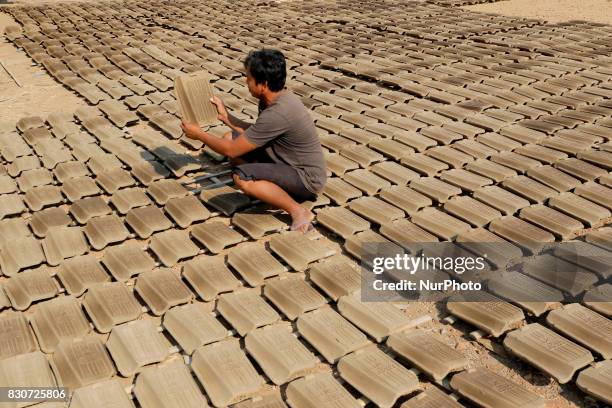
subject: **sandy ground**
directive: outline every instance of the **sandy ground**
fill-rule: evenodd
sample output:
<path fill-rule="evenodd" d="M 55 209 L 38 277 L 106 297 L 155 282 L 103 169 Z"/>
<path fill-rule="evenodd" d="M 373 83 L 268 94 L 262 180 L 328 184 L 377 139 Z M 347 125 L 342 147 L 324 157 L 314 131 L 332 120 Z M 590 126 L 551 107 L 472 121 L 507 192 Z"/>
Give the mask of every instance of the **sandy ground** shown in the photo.
<path fill-rule="evenodd" d="M 464 9 L 491 13 L 498 13 L 503 15 L 542 19 L 554 23 L 572 20 L 583 20 L 608 24 L 612 24 L 612 0 L 508 0 L 500 2 L 487 3 L 463 7 Z"/>

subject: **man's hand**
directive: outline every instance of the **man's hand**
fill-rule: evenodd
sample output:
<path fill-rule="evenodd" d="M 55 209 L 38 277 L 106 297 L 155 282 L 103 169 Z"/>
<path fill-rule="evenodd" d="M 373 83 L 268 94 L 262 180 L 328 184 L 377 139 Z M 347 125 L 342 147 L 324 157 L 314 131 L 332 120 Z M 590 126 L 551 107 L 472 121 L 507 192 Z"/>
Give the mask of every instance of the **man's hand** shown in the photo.
<path fill-rule="evenodd" d="M 221 99 L 217 96 L 213 96 L 210 100 L 211 103 L 215 106 L 218 113 L 218 120 L 222 121 L 225 124 L 229 126 L 229 115 L 225 106 Z"/>
<path fill-rule="evenodd" d="M 199 135 L 201 132 L 201 130 L 197 123 L 187 122 L 183 120 L 181 124 L 181 128 L 184 132 L 185 136 L 191 139 L 199 139 Z"/>

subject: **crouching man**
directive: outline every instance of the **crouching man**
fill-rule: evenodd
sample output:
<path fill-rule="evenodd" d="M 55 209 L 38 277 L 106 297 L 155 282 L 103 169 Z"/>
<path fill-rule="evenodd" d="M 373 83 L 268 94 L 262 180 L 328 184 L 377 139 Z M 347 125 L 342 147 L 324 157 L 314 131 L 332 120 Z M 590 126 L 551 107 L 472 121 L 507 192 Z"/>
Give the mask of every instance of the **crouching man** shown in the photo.
<path fill-rule="evenodd" d="M 308 111 L 297 96 L 285 88 L 286 74 L 286 65 L 284 56 L 279 50 L 261 49 L 249 53 L 244 62 L 247 86 L 251 95 L 259 100 L 259 114 L 256 122 L 252 124 L 238 119 L 228 113 L 221 99 L 215 96 L 211 101 L 216 107 L 219 119 L 233 130 L 220 139 L 201 130 L 197 124 L 183 122 L 182 128 L 188 138 L 198 139 L 215 151 L 228 157 L 234 165 L 233 178 L 236 185 L 248 195 L 287 212 L 292 218 L 291 229 L 306 232 L 312 227 L 313 214 L 298 203 L 315 199 L 326 183 L 325 161 L 314 123 Z"/>

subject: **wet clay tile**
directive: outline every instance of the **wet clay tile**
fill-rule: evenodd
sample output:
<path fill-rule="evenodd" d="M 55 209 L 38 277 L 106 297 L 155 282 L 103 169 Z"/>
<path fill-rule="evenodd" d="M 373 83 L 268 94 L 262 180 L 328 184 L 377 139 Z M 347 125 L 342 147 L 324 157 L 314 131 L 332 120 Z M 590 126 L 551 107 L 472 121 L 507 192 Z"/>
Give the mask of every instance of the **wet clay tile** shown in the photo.
<path fill-rule="evenodd" d="M 437 142 L 434 140 L 415 132 L 416 131 L 410 131 L 401 132 L 393 136 L 393 140 L 395 140 L 401 143 L 411 147 L 418 152 L 422 152 L 431 147 L 436 146 Z"/>
<path fill-rule="evenodd" d="M 563 308 L 551 311 L 546 317 L 546 321 L 554 328 L 558 331 L 568 336 L 579 343 L 601 355 L 605 359 L 609 359 L 612 354 L 612 321 L 605 317 L 579 304 L 575 303 L 562 306 Z"/>
<path fill-rule="evenodd" d="M 352 294 L 359 290 L 361 286 L 361 278 L 358 268 L 350 261 L 340 258 L 334 258 L 314 265 L 310 270 L 310 279 L 330 297 L 336 302 L 340 297 Z"/>
<path fill-rule="evenodd" d="M 320 353 L 321 353 L 330 364 L 334 364 L 339 358 L 351 352 L 371 344 L 365 335 L 330 307 L 324 307 L 301 315 L 297 321 L 297 328 L 301 335 Z"/>
<path fill-rule="evenodd" d="M 128 224 L 138 235 L 140 237 L 144 239 L 150 237 L 153 233 L 166 230 L 172 227 L 172 222 L 164 215 L 163 211 L 154 205 L 136 208 L 129 210 L 125 218 L 125 219 Z"/>
<path fill-rule="evenodd" d="M 16 186 L 11 179 L 17 177 L 23 172 L 34 169 L 40 168 L 41 166 L 39 158 L 35 156 L 24 156 L 16 159 L 12 162 L 6 166 L 6 172 L 12 177 L 10 178 L 4 175 L 2 179 L 2 183 L 6 185 L 0 189 L 3 193 L 8 193 L 16 191 Z"/>
<path fill-rule="evenodd" d="M 358 169 L 359 165 L 353 161 L 346 158 L 335 153 L 330 153 L 325 157 L 327 169 L 331 171 L 334 175 L 341 176 L 348 171 Z"/>
<path fill-rule="evenodd" d="M 26 208 L 24 204 L 23 199 L 20 194 L 4 194 L 0 203 L 0 220 L 8 216 L 14 215 L 18 215 L 26 211 Z"/>
<path fill-rule="evenodd" d="M 370 168 L 371 172 L 398 185 L 402 186 L 408 184 L 412 180 L 418 178 L 419 174 L 398 163 L 391 161 L 385 161 L 374 165 Z"/>
<path fill-rule="evenodd" d="M 152 236 L 150 243 L 150 249 L 155 253 L 165 266 L 172 266 L 179 262 L 180 260 L 193 257 L 201 251 L 189 238 L 188 232 L 179 230 L 170 230 L 158 233 Z"/>
<path fill-rule="evenodd" d="M 523 156 L 531 158 L 547 164 L 552 164 L 559 160 L 567 158 L 568 156 L 567 154 L 550 148 L 544 147 L 540 145 L 528 144 L 517 148 L 513 151 Z M 538 169 L 538 167 L 533 168 L 530 172 Z"/>
<path fill-rule="evenodd" d="M 262 284 L 265 278 L 277 275 L 287 269 L 278 261 L 259 243 L 246 243 L 232 249 L 229 253 L 227 261 L 229 265 L 237 271 L 241 277 L 245 279 L 250 286 L 257 286 Z"/>
<path fill-rule="evenodd" d="M 353 200 L 349 204 L 349 208 L 358 214 L 375 223 L 380 224 L 384 224 L 403 217 L 405 215 L 402 210 L 386 202 L 375 197 L 364 197 Z"/>
<path fill-rule="evenodd" d="M 109 215 L 90 219 L 84 229 L 84 231 L 92 247 L 97 250 L 101 250 L 110 244 L 123 241 L 128 238 L 129 232 L 120 218 L 116 215 Z"/>
<path fill-rule="evenodd" d="M 81 177 L 73 178 L 66 181 L 62 186 L 62 191 L 67 198 L 72 202 L 76 201 L 84 197 L 92 196 L 100 194 L 101 192 L 100 188 L 97 185 L 94 180 L 87 176 L 83 176 Z"/>
<path fill-rule="evenodd" d="M 435 387 L 431 387 L 406 401 L 401 406 L 401 408 L 426 408 L 430 407 L 443 408 L 460 408 L 464 406 L 460 404 L 457 401 L 447 394 Z"/>
<path fill-rule="evenodd" d="M 70 212 L 79 224 L 86 224 L 91 218 L 110 214 L 112 211 L 102 197 L 89 197 L 87 198 L 80 199 L 72 203 L 70 208 Z"/>
<path fill-rule="evenodd" d="M 355 198 L 359 197 L 363 195 L 362 191 L 341 179 L 336 177 L 328 178 L 328 179 L 324 188 L 323 193 L 328 196 L 331 200 L 340 205 L 344 204 L 348 201 Z"/>
<path fill-rule="evenodd" d="M 84 255 L 64 261 L 60 266 L 57 275 L 70 295 L 78 296 L 85 292 L 86 289 L 98 283 L 102 283 L 110 280 L 110 276 L 105 271 L 102 266 L 94 255 Z"/>
<path fill-rule="evenodd" d="M 379 230 L 382 235 L 402 247 L 411 251 L 417 251 L 422 247 L 422 243 L 427 242 L 437 242 L 440 240 L 434 235 L 433 235 L 406 219 L 399 219 L 389 223 L 382 224 Z"/>
<path fill-rule="evenodd" d="M 164 338 L 162 334 L 157 331 L 156 323 L 151 319 L 144 319 L 130 322 L 119 325 L 113 328 L 107 341 L 106 346 L 116 365 L 118 370 L 121 375 L 127 377 L 131 376 L 141 369 L 145 365 L 162 361 L 168 356 L 169 343 Z"/>
<path fill-rule="evenodd" d="M 59 286 L 56 281 L 52 278 L 49 272 L 46 268 L 42 267 L 35 270 L 24 271 L 12 277 L 4 285 L 4 290 L 13 308 L 19 310 L 25 310 L 35 301 L 51 298 L 55 296 L 59 291 Z"/>
<path fill-rule="evenodd" d="M 535 168 L 528 171 L 527 175 L 533 179 L 560 192 L 568 191 L 580 185 L 580 181 L 577 179 L 551 166 L 540 166 L 542 167 Z"/>
<path fill-rule="evenodd" d="M 382 351 L 374 347 L 368 347 L 343 357 L 338 364 L 339 375 L 376 405 L 382 407 L 392 407 L 399 397 L 409 394 L 419 388 L 419 384 L 417 376 Z"/>
<path fill-rule="evenodd" d="M 479 159 L 475 161 L 470 163 L 465 166 L 465 169 L 469 171 L 494 180 L 496 182 L 500 182 L 510 177 L 516 176 L 517 172 L 514 170 L 496 163 L 492 161 L 485 159 Z"/>
<path fill-rule="evenodd" d="M 286 227 L 285 223 L 271 213 L 265 212 L 254 212 L 252 213 L 242 212 L 234 215 L 232 218 L 232 224 L 244 231 L 253 239 L 258 239 L 271 232 L 278 231 Z"/>
<path fill-rule="evenodd" d="M 166 179 L 154 182 L 149 185 L 147 191 L 154 199 L 159 205 L 165 205 L 169 199 L 173 198 L 182 197 L 188 194 L 188 190 L 175 180 Z"/>
<path fill-rule="evenodd" d="M 197 241 L 206 246 L 208 250 L 215 254 L 221 252 L 225 247 L 236 244 L 244 240 L 244 237 L 239 233 L 222 222 L 213 220 L 210 222 L 199 224 L 194 227 L 191 232 L 192 235 Z"/>
<path fill-rule="evenodd" d="M 470 294 L 468 298 L 460 294 L 455 295 L 449 298 L 447 305 L 448 311 L 459 318 L 472 324 L 487 333 L 495 337 L 499 337 L 504 333 L 518 326 L 525 318 L 521 309 L 501 299 L 486 292 L 477 292 L 479 293 Z"/>
<path fill-rule="evenodd" d="M 544 246 L 555 241 L 554 235 L 540 228 L 513 216 L 506 216 L 492 221 L 489 227 L 491 231 L 516 244 L 531 251 L 534 254 L 539 253 Z"/>
<path fill-rule="evenodd" d="M 245 346 L 247 350 L 274 384 L 280 385 L 303 374 L 317 365 L 319 361 L 291 332 L 291 326 L 285 323 L 279 323 L 254 330 L 247 335 L 245 339 Z"/>
<path fill-rule="evenodd" d="M 114 168 L 116 169 L 109 170 L 102 173 L 98 174 L 96 180 L 101 187 L 109 194 L 113 194 L 121 188 L 133 186 L 136 182 L 133 178 L 128 171 L 120 168 Z"/>
<path fill-rule="evenodd" d="M 486 133 L 476 137 L 477 141 L 486 145 L 500 152 L 509 152 L 521 146 L 521 143 L 517 142 L 516 141 L 496 133 Z"/>
<path fill-rule="evenodd" d="M 541 163 L 538 161 L 521 155 L 513 152 L 504 151 L 491 156 L 490 160 L 494 162 L 515 170 L 520 173 L 523 174 L 529 170 L 537 168 L 541 166 Z"/>
<path fill-rule="evenodd" d="M 606 170 L 581 160 L 574 158 L 567 158 L 569 159 L 560 160 L 555 163 L 555 167 L 565 172 L 582 180 L 588 181 L 592 181 L 597 178 L 607 174 Z"/>
<path fill-rule="evenodd" d="M 428 207 L 412 215 L 412 220 L 414 223 L 442 239 L 449 240 L 464 232 L 469 231 L 470 225 L 432 207 Z"/>
<path fill-rule="evenodd" d="M 462 139 L 463 135 L 452 131 L 445 127 L 433 126 L 431 127 L 426 127 L 420 130 L 421 134 L 437 141 L 444 145 L 448 145 L 454 142 L 454 141 Z"/>
<path fill-rule="evenodd" d="M 414 153 L 414 150 L 402 143 L 393 140 L 387 139 L 380 139 L 369 142 L 368 146 L 373 149 L 385 155 L 386 156 L 395 160 L 399 160 L 406 155 Z"/>
<path fill-rule="evenodd" d="M 464 139 L 452 144 L 452 147 L 477 159 L 485 159 L 496 153 L 497 151 L 485 145 L 474 140 L 468 139 Z"/>
<path fill-rule="evenodd" d="M 258 290 L 249 290 L 229 293 L 220 296 L 217 305 L 217 310 L 235 329 L 242 336 L 250 332 L 259 327 L 271 324 L 279 320 L 280 316 L 259 294 Z"/>
<path fill-rule="evenodd" d="M 546 401 L 533 392 L 529 391 L 510 380 L 484 367 L 476 367 L 455 375 L 452 378 L 450 384 L 453 389 L 466 398 L 485 408 L 543 408 L 547 405 Z"/>
<path fill-rule="evenodd" d="M 16 179 L 20 190 L 23 192 L 27 192 L 35 187 L 38 187 L 44 185 L 48 185 L 53 183 L 53 174 L 49 170 L 42 168 L 23 171 L 20 176 Z M 6 191 L 8 194 L 14 191 Z"/>
<path fill-rule="evenodd" d="M 547 136 L 545 133 L 525 127 L 518 125 L 510 125 L 512 126 L 507 126 L 499 130 L 499 134 L 506 137 L 510 138 L 524 144 L 532 143 L 537 144 L 541 143 Z"/>
<path fill-rule="evenodd" d="M 268 281 L 264 287 L 263 295 L 268 299 L 282 312 L 291 320 L 295 320 L 300 315 L 308 311 L 316 309 L 326 304 L 326 299 L 299 276 L 293 277 L 285 277 Z"/>
<path fill-rule="evenodd" d="M 145 194 L 145 190 L 141 188 L 136 187 L 134 188 L 128 188 L 117 191 L 111 196 L 110 203 L 122 214 L 126 214 L 133 208 L 145 206 L 152 204 L 151 199 Z"/>
<path fill-rule="evenodd" d="M 527 274 L 552 286 L 562 290 L 575 297 L 599 281 L 597 275 L 581 266 L 549 254 L 539 256 L 535 257 L 529 259 L 522 264 L 522 272 Z"/>
<path fill-rule="evenodd" d="M 156 161 L 144 161 L 139 164 L 132 167 L 131 172 L 133 176 L 146 186 L 147 186 L 156 181 L 170 176 L 170 171 L 162 164 Z"/>
<path fill-rule="evenodd" d="M 191 367 L 215 406 L 226 406 L 241 401 L 256 393 L 264 385 L 264 380 L 257 372 L 241 348 L 239 339 L 234 338 L 211 344 L 198 348 L 193 356 Z"/>
<path fill-rule="evenodd" d="M 584 225 L 579 221 L 560 212 L 540 204 L 534 205 L 522 209 L 519 214 L 520 218 L 527 220 L 551 232 L 565 240 L 570 239 L 575 237 L 579 231 L 583 229 Z"/>
<path fill-rule="evenodd" d="M 144 408 L 159 408 L 166 407 L 187 408 L 208 407 L 206 399 L 188 367 L 180 359 L 176 359 L 164 364 L 145 368 L 136 378 L 134 389 L 134 393 L 140 405 Z"/>
<path fill-rule="evenodd" d="M 75 390 L 72 396 L 70 404 L 71 408 L 85 408 L 99 406 L 98 404 L 106 404 L 115 408 L 134 408 L 133 404 L 125 390 L 120 380 L 117 379 L 107 380 L 108 381 L 98 382 Z"/>
<path fill-rule="evenodd" d="M 31 319 L 31 323 L 40 345 L 43 352 L 50 353 L 54 351 L 61 340 L 67 340 L 83 336 L 91 330 L 85 316 L 77 299 L 71 296 L 60 297 L 38 304 Z"/>
<path fill-rule="evenodd" d="M 54 228 L 50 230 L 42 241 L 42 247 L 48 264 L 52 266 L 58 265 L 65 259 L 81 255 L 89 251 L 88 245 L 84 235 L 80 227 L 67 227 L 63 228 Z"/>
<path fill-rule="evenodd" d="M 588 350 L 570 341 L 553 331 L 537 323 L 533 323 L 507 334 L 504 340 L 504 346 L 514 354 L 540 369 L 553 377 L 562 384 L 571 380 L 575 372 L 593 361 L 593 357 Z"/>
<path fill-rule="evenodd" d="M 433 177 L 422 177 L 422 178 L 411 181 L 409 186 L 413 189 L 441 203 L 448 201 L 453 196 L 461 194 L 462 190 L 458 187 L 452 185 Z"/>
<path fill-rule="evenodd" d="M 182 281 L 178 274 L 170 269 L 160 269 L 153 271 L 145 272 L 139 275 L 134 288 L 139 295 L 147 304 L 155 316 L 160 316 L 173 306 L 179 305 L 188 302 L 193 299 L 193 294 Z"/>
<path fill-rule="evenodd" d="M 488 205 L 499 210 L 505 215 L 509 215 L 513 214 L 522 208 L 529 206 L 529 201 L 521 197 L 511 193 L 497 186 L 487 186 L 477 190 L 473 193 L 473 197 L 478 200 L 483 202 Z"/>
<path fill-rule="evenodd" d="M 395 186 L 381 190 L 380 197 L 384 200 L 403 210 L 408 214 L 412 214 L 424 207 L 432 205 L 432 200 L 426 196 L 408 187 L 402 186 Z"/>
<path fill-rule="evenodd" d="M 110 170 L 123 167 L 121 161 L 113 154 L 106 153 L 104 154 L 99 154 L 92 156 L 88 162 L 88 166 L 92 172 L 97 175 Z"/>
<path fill-rule="evenodd" d="M 38 347 L 35 339 L 29 326 L 25 315 L 20 312 L 6 311 L 0 315 L 0 348 L 0 358 L 4 359 L 26 353 L 37 351 Z"/>
<path fill-rule="evenodd" d="M 19 119 L 16 124 L 17 129 L 23 132 L 30 129 L 35 128 L 40 128 L 45 126 L 44 121 L 41 117 L 37 116 L 28 116 Z"/>
<path fill-rule="evenodd" d="M 407 156 L 401 159 L 401 164 L 406 166 L 426 176 L 433 176 L 441 171 L 449 168 L 448 164 L 428 156 L 424 154 L 418 153 L 411 155 Z"/>
<path fill-rule="evenodd" d="M 484 177 L 462 169 L 450 169 L 452 170 L 445 171 L 440 174 L 440 179 L 457 186 L 466 191 L 474 191 L 482 187 L 494 183 L 491 179 Z"/>
<path fill-rule="evenodd" d="M 186 196 L 184 197 L 172 198 L 168 200 L 164 208 L 165 210 L 181 228 L 185 228 L 197 221 L 203 221 L 210 217 L 210 212 L 196 196 Z"/>
<path fill-rule="evenodd" d="M 468 196 L 458 196 L 453 198 L 444 204 L 444 209 L 448 212 L 459 218 L 468 222 L 476 227 L 481 227 L 486 225 L 495 219 L 501 218 L 502 216 L 501 212 L 483 203 Z"/>
<path fill-rule="evenodd" d="M 384 156 L 382 154 L 375 151 L 363 145 L 349 145 L 351 146 L 344 147 L 340 150 L 340 154 L 345 157 L 359 164 L 362 168 L 366 168 L 376 162 L 384 160 Z"/>
<path fill-rule="evenodd" d="M 91 286 L 83 298 L 82 303 L 97 330 L 103 333 L 108 333 L 116 325 L 137 319 L 142 314 L 142 307 L 138 302 L 131 288 L 120 282 L 110 282 L 108 283 L 96 284 Z"/>
<path fill-rule="evenodd" d="M 0 269 L 5 276 L 12 276 L 18 273 L 22 269 L 38 265 L 45 261 L 45 256 L 41 245 L 39 241 L 32 237 L 22 237 L 17 239 L 5 242 L 0 249 Z"/>
<path fill-rule="evenodd" d="M 51 366 L 57 377 L 60 386 L 75 389 L 104 380 L 109 379 L 116 373 L 115 368 L 101 340 L 95 336 L 89 336 L 81 338 L 63 341 L 58 346 L 51 360 Z"/>
<path fill-rule="evenodd" d="M 46 236 L 49 232 L 51 230 L 55 228 L 68 226 L 72 221 L 63 209 L 57 207 L 53 207 L 34 213 L 31 218 L 30 223 L 31 227 L 35 235 L 42 238 Z"/>
<path fill-rule="evenodd" d="M 467 360 L 465 356 L 437 338 L 433 333 L 422 330 L 411 330 L 390 335 L 387 340 L 386 344 L 397 354 L 409 361 L 419 369 L 425 372 L 436 381 L 440 381 L 452 372 L 463 370 L 467 365 Z"/>
<path fill-rule="evenodd" d="M 231 187 L 227 186 L 220 187 L 201 191 L 200 199 L 207 204 L 220 211 L 224 214 L 228 216 L 232 215 L 235 212 L 249 205 L 250 199 L 246 195 Z"/>
<path fill-rule="evenodd" d="M 228 335 L 228 331 L 211 313 L 211 308 L 206 304 L 198 302 L 191 304 L 173 307 L 164 315 L 163 326 L 178 343 L 186 353 L 191 354 L 201 346 L 224 339 Z"/>
<path fill-rule="evenodd" d="M 609 385 L 612 381 L 612 361 L 609 360 L 596 363 L 592 366 L 580 372 L 577 379 L 576 384 L 581 390 L 609 404 L 612 404 L 612 390 Z"/>
<path fill-rule="evenodd" d="M 220 293 L 225 292 L 229 292 L 239 287 L 240 283 L 227 267 L 222 256 L 216 257 L 200 257 L 187 262 L 183 268 L 182 275 L 201 298 L 207 301 L 211 301 Z"/>
<path fill-rule="evenodd" d="M 117 281 L 125 281 L 135 275 L 151 270 L 155 267 L 155 262 L 151 256 L 145 251 L 140 243 L 132 240 L 126 242 L 119 246 L 113 246 L 106 249 L 102 258 L 102 262 Z"/>
<path fill-rule="evenodd" d="M 375 194 L 383 188 L 390 187 L 391 183 L 384 179 L 365 169 L 357 169 L 344 174 L 343 180 L 349 183 L 370 196 Z"/>
<path fill-rule="evenodd" d="M 594 202 L 611 210 L 612 210 L 612 189 L 598 184 L 594 182 L 588 182 L 579 186 L 575 189 L 574 193 L 584 198 Z"/>
<path fill-rule="evenodd" d="M 286 389 L 287 401 L 291 407 L 298 408 L 307 408 L 324 407 L 332 404 L 336 406 L 350 408 L 359 408 L 361 404 L 329 373 L 320 373 L 313 375 L 309 375 L 291 382 Z"/>
<path fill-rule="evenodd" d="M 382 302 L 361 302 L 359 294 L 354 294 L 341 297 L 338 302 L 338 310 L 343 316 L 372 337 L 378 342 L 382 342 L 384 338 L 393 333 L 410 328 L 412 324 L 409 318 L 399 309 L 390 303 Z"/>
<path fill-rule="evenodd" d="M 344 207 L 326 207 L 317 213 L 317 221 L 335 233 L 345 238 L 359 232 L 370 229 L 370 223 Z"/>

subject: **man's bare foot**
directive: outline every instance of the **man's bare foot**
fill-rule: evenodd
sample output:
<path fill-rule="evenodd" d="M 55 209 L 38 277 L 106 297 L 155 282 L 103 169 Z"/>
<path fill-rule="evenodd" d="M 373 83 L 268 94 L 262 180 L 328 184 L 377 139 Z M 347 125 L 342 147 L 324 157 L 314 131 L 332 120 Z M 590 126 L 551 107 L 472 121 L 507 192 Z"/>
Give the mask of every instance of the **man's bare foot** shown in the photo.
<path fill-rule="evenodd" d="M 298 207 L 294 212 L 290 213 L 292 220 L 291 231 L 300 231 L 304 233 L 308 232 L 312 227 L 312 220 L 314 219 L 314 215 L 309 211 L 302 206 L 298 206 Z"/>

